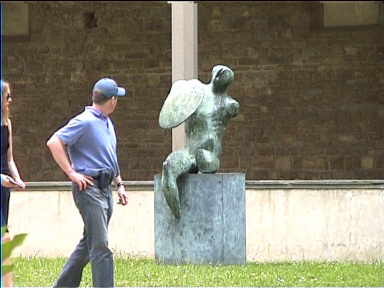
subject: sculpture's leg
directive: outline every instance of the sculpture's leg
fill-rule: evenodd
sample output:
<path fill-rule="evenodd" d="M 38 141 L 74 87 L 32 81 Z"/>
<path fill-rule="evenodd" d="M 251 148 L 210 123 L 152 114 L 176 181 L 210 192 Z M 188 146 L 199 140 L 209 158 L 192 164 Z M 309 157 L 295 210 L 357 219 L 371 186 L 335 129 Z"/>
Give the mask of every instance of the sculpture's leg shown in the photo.
<path fill-rule="evenodd" d="M 179 150 L 171 153 L 166 159 L 163 163 L 163 167 L 161 183 L 161 189 L 170 208 L 172 212 L 176 218 L 180 218 L 180 203 L 179 190 L 177 186 L 177 180 L 179 176 L 188 172 L 196 166 L 195 161 L 191 154 L 185 150 Z"/>
<path fill-rule="evenodd" d="M 199 171 L 203 173 L 214 173 L 219 169 L 220 165 L 220 161 L 217 155 L 214 153 L 210 151 L 203 149 L 198 149 L 196 153 L 196 164 L 197 166 Z"/>

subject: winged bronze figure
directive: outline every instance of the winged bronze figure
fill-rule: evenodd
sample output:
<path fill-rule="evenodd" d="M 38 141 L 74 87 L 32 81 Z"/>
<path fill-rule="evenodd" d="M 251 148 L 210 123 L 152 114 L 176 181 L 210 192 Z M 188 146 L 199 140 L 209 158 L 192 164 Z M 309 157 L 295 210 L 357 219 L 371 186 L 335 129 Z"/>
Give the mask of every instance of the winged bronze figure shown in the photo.
<path fill-rule="evenodd" d="M 211 80 L 207 85 L 196 79 L 190 80 L 180 80 L 175 82 L 172 86 L 170 92 L 165 101 L 159 115 L 159 123 L 161 128 L 172 128 L 176 127 L 182 123 L 185 123 L 186 144 L 184 148 L 173 152 L 169 154 L 163 164 L 161 183 L 161 190 L 164 195 L 169 207 L 176 218 L 180 218 L 180 197 L 177 182 L 178 177 L 186 173 L 214 173 L 220 168 L 220 158 L 222 151 L 222 138 L 229 120 L 237 115 L 239 111 L 239 103 L 227 94 L 227 89 L 234 79 L 234 74 L 231 69 L 223 65 L 218 65 L 213 67 Z"/>

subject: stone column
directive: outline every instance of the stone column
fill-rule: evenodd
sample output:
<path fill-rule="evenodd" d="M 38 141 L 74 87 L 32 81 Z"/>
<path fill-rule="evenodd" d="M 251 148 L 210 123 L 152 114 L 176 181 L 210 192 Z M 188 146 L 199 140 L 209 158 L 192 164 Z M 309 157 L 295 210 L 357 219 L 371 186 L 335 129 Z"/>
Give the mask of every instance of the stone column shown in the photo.
<path fill-rule="evenodd" d="M 158 263 L 171 264 L 246 264 L 246 233 L 245 210 L 245 173 L 219 173 L 217 174 L 187 174 L 180 177 L 179 185 L 180 189 L 181 215 L 179 219 L 175 218 L 167 204 L 163 194 L 160 189 L 161 175 L 155 175 L 155 257 Z"/>
<path fill-rule="evenodd" d="M 197 17 L 197 4 L 192 1 L 170 1 L 172 12 L 172 83 L 178 80 L 187 80 L 197 78 L 198 74 L 197 53 Z M 172 151 L 178 150 L 184 147 L 185 139 L 184 124 L 172 129 Z"/>

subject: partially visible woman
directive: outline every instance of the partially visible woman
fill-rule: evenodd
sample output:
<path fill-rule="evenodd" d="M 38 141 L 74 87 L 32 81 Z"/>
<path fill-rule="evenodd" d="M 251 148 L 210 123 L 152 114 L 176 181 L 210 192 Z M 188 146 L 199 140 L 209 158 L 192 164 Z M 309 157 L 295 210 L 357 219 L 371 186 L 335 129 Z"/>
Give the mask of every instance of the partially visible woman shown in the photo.
<path fill-rule="evenodd" d="M 13 157 L 12 134 L 12 129 L 11 122 L 9 118 L 9 107 L 12 101 L 10 86 L 8 82 L 1 80 L 1 226 L 8 226 L 9 205 L 10 195 L 10 188 L 18 188 L 25 189 L 25 184 L 21 179 Z M 3 287 L 12 287 L 12 277 L 11 273 L 6 273 L 3 278 Z M 2 238 L 2 243 L 6 242 L 10 240 L 8 228 Z"/>

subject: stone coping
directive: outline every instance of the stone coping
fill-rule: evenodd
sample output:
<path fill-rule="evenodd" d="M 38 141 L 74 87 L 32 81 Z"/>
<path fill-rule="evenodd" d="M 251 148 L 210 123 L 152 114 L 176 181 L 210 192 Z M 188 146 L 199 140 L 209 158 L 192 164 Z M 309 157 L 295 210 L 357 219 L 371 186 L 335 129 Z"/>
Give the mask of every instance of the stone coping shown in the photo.
<path fill-rule="evenodd" d="M 384 189 L 384 180 L 364 180 L 346 179 L 344 180 L 246 180 L 246 189 L 251 190 L 285 189 L 313 189 L 317 190 L 332 189 Z M 26 182 L 26 191 L 67 191 L 71 190 L 71 182 L 67 181 L 41 181 L 39 182 Z M 124 184 L 129 191 L 154 191 L 154 181 L 123 181 Z"/>

